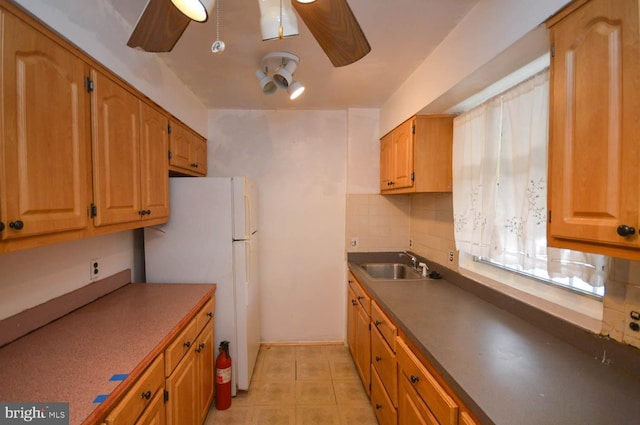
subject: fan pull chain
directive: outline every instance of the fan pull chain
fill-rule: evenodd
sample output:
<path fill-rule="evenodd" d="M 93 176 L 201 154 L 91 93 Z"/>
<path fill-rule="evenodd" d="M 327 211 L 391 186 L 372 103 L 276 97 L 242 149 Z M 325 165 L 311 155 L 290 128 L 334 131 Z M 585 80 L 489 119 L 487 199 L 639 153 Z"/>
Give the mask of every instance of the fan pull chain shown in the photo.
<path fill-rule="evenodd" d="M 211 50 L 214 53 L 218 53 L 222 52 L 225 48 L 225 44 L 220 38 L 219 34 L 220 4 L 220 0 L 216 0 L 216 39 L 212 45 Z"/>

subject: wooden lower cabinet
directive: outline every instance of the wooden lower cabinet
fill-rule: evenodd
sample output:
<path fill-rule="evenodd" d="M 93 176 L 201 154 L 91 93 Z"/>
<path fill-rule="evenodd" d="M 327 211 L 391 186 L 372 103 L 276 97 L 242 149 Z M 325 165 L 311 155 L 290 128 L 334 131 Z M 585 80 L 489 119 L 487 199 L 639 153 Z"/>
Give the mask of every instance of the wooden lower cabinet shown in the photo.
<path fill-rule="evenodd" d="M 349 293 L 348 306 L 349 310 L 348 317 L 348 330 L 350 340 L 349 345 L 356 367 L 364 386 L 367 395 L 370 395 L 371 365 L 370 312 L 370 307 L 371 303 L 370 298 L 365 291 L 352 274 L 349 274 Z"/>
<path fill-rule="evenodd" d="M 186 351 L 174 368 L 166 370 L 166 382 L 167 400 L 166 404 L 168 425 L 201 425 L 205 420 L 214 395 L 214 347 L 213 314 L 215 298 L 212 298 L 193 319 L 171 345 L 167 348 L 166 352 L 172 352 L 176 360 L 177 347 L 185 347 Z M 173 362 L 167 362 L 168 367 L 173 366 Z M 210 319 L 203 323 L 203 317 Z M 196 332 L 197 336 L 191 337 Z"/>
<path fill-rule="evenodd" d="M 109 413 L 103 421 L 103 425 L 203 425 L 214 397 L 214 324 L 215 296 L 213 296 L 187 324 L 177 332 L 176 336 L 153 361 L 137 381 L 133 383 L 127 393 Z"/>

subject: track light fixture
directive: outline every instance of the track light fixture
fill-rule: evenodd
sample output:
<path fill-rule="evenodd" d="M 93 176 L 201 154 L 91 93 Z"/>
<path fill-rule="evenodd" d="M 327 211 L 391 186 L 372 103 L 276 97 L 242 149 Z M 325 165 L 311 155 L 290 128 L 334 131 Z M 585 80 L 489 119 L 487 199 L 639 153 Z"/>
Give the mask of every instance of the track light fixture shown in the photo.
<path fill-rule="evenodd" d="M 270 95 L 276 92 L 278 88 L 287 89 L 290 99 L 292 100 L 300 96 L 305 89 L 301 83 L 293 79 L 293 75 L 299 63 L 299 58 L 294 54 L 286 52 L 272 52 L 264 56 L 262 60 L 262 69 L 256 70 L 256 76 L 259 82 L 259 86 L 265 95 Z M 271 69 L 275 69 L 272 76 L 268 76 Z"/>
<path fill-rule="evenodd" d="M 178 10 L 191 19 L 198 22 L 203 22 L 207 21 L 209 14 L 213 8 L 216 0 L 170 0 Z"/>

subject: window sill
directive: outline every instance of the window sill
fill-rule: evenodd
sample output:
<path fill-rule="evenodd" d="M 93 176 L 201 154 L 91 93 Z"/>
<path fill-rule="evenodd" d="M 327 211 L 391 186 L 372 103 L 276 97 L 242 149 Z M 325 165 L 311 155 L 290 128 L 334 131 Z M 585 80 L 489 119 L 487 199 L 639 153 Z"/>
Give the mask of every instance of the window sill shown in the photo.
<path fill-rule="evenodd" d="M 511 272 L 486 264 L 473 261 L 473 256 L 461 252 L 459 258 L 459 268 L 460 274 L 502 293 L 594 333 L 599 334 L 602 328 L 603 308 L 603 303 L 595 299 L 548 285 L 543 284 Z"/>

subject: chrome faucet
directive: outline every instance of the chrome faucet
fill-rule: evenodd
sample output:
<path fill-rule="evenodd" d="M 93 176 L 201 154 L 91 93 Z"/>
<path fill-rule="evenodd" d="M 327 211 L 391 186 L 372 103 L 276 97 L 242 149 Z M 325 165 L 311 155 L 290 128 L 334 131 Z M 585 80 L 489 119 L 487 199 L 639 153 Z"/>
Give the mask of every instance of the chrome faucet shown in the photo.
<path fill-rule="evenodd" d="M 404 251 L 399 254 L 400 258 L 401 257 L 405 256 L 411 259 L 413 268 L 417 270 L 417 258 L 413 255 L 407 252 L 408 251 Z"/>

